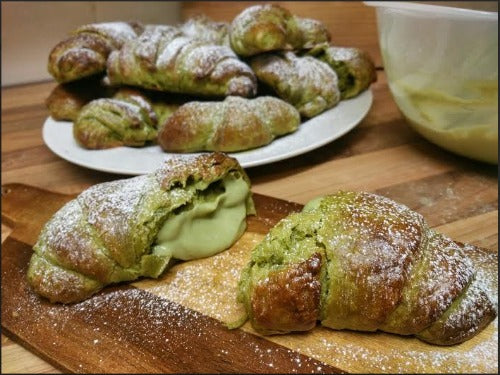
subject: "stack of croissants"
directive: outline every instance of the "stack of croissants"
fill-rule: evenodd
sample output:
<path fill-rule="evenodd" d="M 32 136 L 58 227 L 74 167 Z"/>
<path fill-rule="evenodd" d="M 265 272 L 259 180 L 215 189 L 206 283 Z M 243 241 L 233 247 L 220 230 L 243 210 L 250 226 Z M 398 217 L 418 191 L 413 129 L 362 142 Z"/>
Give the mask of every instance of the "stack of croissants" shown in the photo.
<path fill-rule="evenodd" d="M 158 143 L 165 152 L 187 152 L 210 151 L 235 152 L 267 145 L 276 138 L 296 131 L 301 122 L 337 105 L 340 100 L 352 98 L 369 87 L 376 79 L 374 64 L 368 54 L 357 48 L 332 46 L 329 30 L 319 21 L 295 16 L 282 6 L 269 4 L 249 7 L 235 17 L 231 24 L 211 20 L 204 16 L 194 17 L 179 25 L 143 25 L 137 22 L 114 22 L 90 24 L 79 27 L 53 48 L 49 55 L 48 70 L 58 83 L 47 99 L 46 104 L 53 119 L 73 121 L 73 135 L 79 145 L 91 150 L 123 146 L 140 147 Z"/>
<path fill-rule="evenodd" d="M 55 48 L 50 57 L 50 71 L 63 83 L 55 92 L 79 91 L 83 84 L 106 90 L 94 76 L 104 74 L 112 85 L 124 85 L 110 97 L 91 100 L 71 115 L 70 105 L 53 109 L 74 117 L 76 139 L 90 147 L 109 147 L 123 144 L 138 145 L 157 137 L 163 148 L 186 151 L 198 149 L 252 147 L 284 132 L 301 116 L 310 117 L 334 105 L 338 100 L 356 95 L 374 79 L 371 65 L 360 51 L 329 46 L 325 28 L 316 21 L 297 18 L 278 6 L 265 5 L 248 8 L 230 26 L 195 19 L 180 27 L 113 24 L 85 26 Z M 241 271 L 236 299 L 245 308 L 246 316 L 227 325 L 234 328 L 248 320 L 260 334 L 280 334 L 311 329 L 319 322 L 327 328 L 385 332 L 414 336 L 429 343 L 445 346 L 464 342 L 483 330 L 497 315 L 497 304 L 491 283 L 468 255 L 475 247 L 457 243 L 433 230 L 419 213 L 390 199 L 367 192 L 340 192 L 311 200 L 300 212 L 292 213 L 276 224 L 252 251 L 247 264 Z M 247 231 L 247 216 L 256 214 L 250 179 L 236 159 L 219 151 L 185 155 L 171 155 L 154 173 L 94 185 L 63 206 L 43 227 L 34 248 L 26 276 L 33 291 L 55 303 L 75 303 L 91 297 L 110 284 L 162 275 L 175 262 L 208 257 L 230 248 Z M 168 115 L 171 104 L 163 101 L 161 90 L 173 93 L 228 96 L 224 101 L 189 102 Z M 255 74 L 287 101 L 269 95 L 246 99 L 257 93 Z M 251 70 L 238 56 L 250 57 Z M 148 88 L 152 92 L 137 91 L 137 87 Z M 249 131 L 242 135 L 238 125 Z M 203 38 L 190 36 L 200 31 Z"/>

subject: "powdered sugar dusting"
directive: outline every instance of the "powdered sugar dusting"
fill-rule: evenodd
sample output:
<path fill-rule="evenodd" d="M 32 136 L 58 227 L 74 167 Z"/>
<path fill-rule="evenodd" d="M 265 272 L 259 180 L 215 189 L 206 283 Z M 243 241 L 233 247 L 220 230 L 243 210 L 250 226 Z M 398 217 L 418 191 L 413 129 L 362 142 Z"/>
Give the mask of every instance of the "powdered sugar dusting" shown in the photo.
<path fill-rule="evenodd" d="M 90 24 L 79 27 L 76 31 L 76 33 L 82 33 L 86 32 L 89 33 L 96 32 L 105 36 L 111 39 L 115 47 L 118 48 L 122 46 L 124 42 L 135 38 L 138 36 L 136 32 L 132 26 L 128 23 L 124 22 L 107 22 L 101 23 Z"/>
<path fill-rule="evenodd" d="M 180 35 L 178 35 L 170 41 L 165 42 L 163 49 L 159 51 L 158 56 L 156 61 L 156 65 L 160 70 L 165 69 L 172 69 L 175 65 L 177 57 L 181 51 L 181 49 L 193 42 L 190 38 Z"/>
<path fill-rule="evenodd" d="M 474 284 L 458 310 L 443 321 L 449 328 L 445 332 L 464 332 L 464 337 L 477 331 L 481 324 L 488 324 L 491 318 L 491 305 L 482 292 L 495 287 L 495 270 L 485 270 L 486 259 L 497 256 L 486 253 L 480 256 L 481 262 L 467 258 L 468 246 L 464 250 L 446 237 L 436 235 L 425 225 L 422 216 L 404 206 L 383 197 L 369 194 L 346 193 L 337 197 L 338 201 L 318 202 L 323 211 L 313 204 L 305 210 L 312 216 L 316 210 L 321 213 L 320 218 L 330 217 L 333 232 L 331 233 L 321 224 L 322 220 L 314 220 L 317 240 L 326 244 L 326 248 L 335 248 L 335 252 L 345 252 L 341 263 L 334 263 L 341 276 L 353 277 L 354 290 L 350 290 L 350 283 L 340 289 L 344 295 L 357 292 L 360 282 L 369 293 L 363 296 L 363 309 L 350 311 L 347 319 L 352 319 L 354 314 L 361 314 L 366 322 L 378 311 L 372 309 L 371 298 L 389 298 L 392 290 L 402 292 L 398 287 L 398 280 L 404 281 L 412 272 L 419 272 L 418 267 L 425 263 L 420 280 L 423 293 L 410 309 L 409 320 L 420 314 L 410 310 L 417 308 L 428 309 L 432 319 L 412 333 L 418 332 L 440 316 L 458 295 L 463 294 L 474 273 L 474 266 L 484 271 L 477 271 L 475 284 L 479 278 L 489 280 L 487 288 Z M 361 372 L 440 372 L 451 370 L 457 372 L 479 372 L 496 367 L 498 352 L 496 345 L 497 319 L 476 336 L 458 346 L 440 347 L 420 342 L 416 338 L 380 333 L 333 331 L 318 327 L 307 333 L 268 337 L 268 339 L 291 348 L 348 371 Z M 302 221 L 308 223 L 311 218 L 300 215 L 289 216 L 282 224 L 286 227 L 276 233 L 288 233 Z M 357 251 L 349 252 L 353 237 L 356 241 Z M 461 356 L 470 349 L 475 351 L 475 356 Z M 372 248 L 364 247 L 363 240 L 369 238 Z M 354 270 L 351 274 L 341 270 Z M 338 325 L 346 324 L 343 318 Z M 339 237 L 338 233 L 350 233 Z M 425 240 L 427 235 L 431 236 L 430 241 Z M 387 262 L 381 262 L 379 258 L 385 258 Z M 273 235 L 267 234 L 266 241 Z M 371 268 L 373 272 L 364 273 Z M 492 304 L 497 305 L 495 297 Z M 425 255 L 428 251 L 432 256 Z"/>
<path fill-rule="evenodd" d="M 145 193 L 155 187 L 155 180 L 147 176 L 138 176 L 133 178 L 113 181 L 106 183 L 93 186 L 81 193 L 78 199 L 87 212 L 87 221 L 91 224 L 106 227 L 108 231 L 121 231 L 125 232 L 129 229 L 113 225 L 117 222 L 123 222 L 125 226 L 136 210 L 136 207 Z"/>
<path fill-rule="evenodd" d="M 349 372 L 410 373 L 448 372 L 453 373 L 494 373 L 498 371 L 498 322 L 496 318 L 483 332 L 465 343 L 450 347 L 442 347 L 425 344 L 414 338 L 388 334 L 330 330 L 319 326 L 307 333 L 267 337 L 266 339 Z M 180 264 L 171 270 L 172 279 L 163 278 L 154 282 L 144 280 L 133 285 L 167 296 L 169 292 L 166 282 L 171 282 L 175 290 L 167 298 L 179 298 L 183 305 L 189 305 L 189 294 L 201 288 L 204 294 L 203 301 L 205 305 L 193 302 L 199 312 L 227 322 L 233 317 L 224 311 L 237 311 L 240 307 L 234 299 L 234 291 L 224 295 L 224 289 L 234 288 L 237 276 L 249 258 L 252 249 L 263 237 L 248 231 L 233 249 L 228 250 L 226 259 L 207 258 L 204 265 L 188 262 Z M 86 317 L 85 334 L 80 337 L 87 339 L 92 332 L 90 340 L 82 342 L 81 351 L 83 359 L 96 348 L 119 344 L 124 350 L 130 347 L 127 332 L 131 329 L 126 324 L 126 319 L 117 319 L 133 312 L 117 300 L 111 291 L 78 304 L 79 317 Z M 481 281 L 482 287 L 497 301 L 497 254 L 488 251 L 466 246 L 463 251 L 471 257 L 477 270 L 476 279 Z M 168 355 L 168 344 L 188 348 L 194 344 L 181 334 L 167 335 L 168 325 L 161 309 L 153 302 L 138 302 L 145 297 L 137 291 L 135 303 L 154 317 L 154 336 L 164 341 L 168 339 L 167 349 L 156 349 L 155 356 Z M 62 337 L 66 334 L 73 316 L 69 307 L 54 305 L 51 311 L 51 322 Z M 204 332 L 203 325 L 190 326 L 190 314 L 174 308 L 171 313 L 175 316 L 178 312 L 179 321 L 173 321 L 175 325 L 185 325 L 198 332 L 202 340 L 210 340 Z M 272 371 L 275 365 L 273 358 L 275 352 L 255 344 L 252 349 Z M 117 315 L 116 322 L 91 312 L 94 308 L 106 306 L 113 309 Z M 293 354 L 297 372 L 302 373 L 306 360 Z M 216 357 L 231 360 L 231 349 L 223 350 Z M 108 363 L 116 359 L 108 357 L 100 357 L 98 362 Z M 13 317 L 22 315 L 22 309 L 12 310 Z M 91 365 L 82 359 L 82 372 Z M 61 342 L 54 342 L 55 350 L 62 350 Z M 156 345 L 151 335 L 146 341 L 150 345 Z M 248 324 L 242 328 L 246 331 L 253 332 Z M 208 269 L 211 276 L 207 278 L 203 275 Z M 32 306 L 37 306 L 37 299 L 33 297 Z M 111 330 L 102 330 L 102 325 L 109 326 Z M 212 289 L 212 285 L 219 285 L 220 289 Z M 271 209 L 278 213 L 280 207 Z M 121 364 L 116 360 L 117 369 Z M 38 319 L 48 319 L 45 315 Z M 195 320 L 200 316 L 195 314 Z M 150 327 L 147 332 L 153 332 Z M 36 323 L 29 326 L 36 327 Z M 183 163 L 181 158 L 178 163 Z"/>
<path fill-rule="evenodd" d="M 250 256 L 250 252 L 264 236 L 256 233 L 246 232 L 231 248 L 212 257 L 182 263 L 172 267 L 159 281 L 145 280 L 134 283 L 136 287 L 147 290 L 152 293 L 178 303 L 228 324 L 240 320 L 245 314 L 243 306 L 236 302 L 237 286 L 241 271 L 248 261 Z"/>
<path fill-rule="evenodd" d="M 219 45 L 212 45 L 199 39 L 195 39 L 183 34 L 178 28 L 150 25 L 139 38 L 126 42 L 118 55 L 112 55 L 108 67 L 108 74 L 111 82 L 115 84 L 121 83 L 159 90 L 191 94 L 214 95 L 230 95 L 230 82 L 234 79 L 250 78 L 254 86 L 246 88 L 247 92 L 235 93 L 245 96 L 255 93 L 256 89 L 255 77 L 252 71 L 246 64 L 239 60 L 232 50 L 225 46 Z M 225 67 L 225 75 L 211 74 L 222 62 Z M 141 71 L 147 69 L 146 79 Z"/>
<path fill-rule="evenodd" d="M 297 57 L 293 52 L 285 52 L 280 54 L 265 54 L 253 58 L 251 64 L 258 78 L 275 90 L 278 96 L 287 101 L 296 107 L 302 115 L 309 117 L 319 114 L 325 110 L 334 106 L 340 101 L 340 92 L 338 88 L 338 79 L 336 73 L 325 63 L 309 56 Z"/>
<path fill-rule="evenodd" d="M 190 19 L 180 26 L 182 32 L 191 37 L 196 39 L 200 39 L 207 42 L 222 45 L 229 45 L 229 24 L 222 22 L 215 22 L 204 16 L 198 16 Z"/>
<path fill-rule="evenodd" d="M 498 372 L 498 341 L 493 329 L 488 330 L 468 344 L 463 344 L 459 347 L 438 347 L 417 342 L 408 338 L 392 337 L 386 334 L 378 334 L 331 331 L 318 327 L 315 331 L 304 337 L 296 338 L 291 336 L 270 338 L 276 343 L 290 347 L 304 354 L 349 372 L 366 373 L 473 373 Z M 494 321 L 495 329 L 498 322 Z"/>

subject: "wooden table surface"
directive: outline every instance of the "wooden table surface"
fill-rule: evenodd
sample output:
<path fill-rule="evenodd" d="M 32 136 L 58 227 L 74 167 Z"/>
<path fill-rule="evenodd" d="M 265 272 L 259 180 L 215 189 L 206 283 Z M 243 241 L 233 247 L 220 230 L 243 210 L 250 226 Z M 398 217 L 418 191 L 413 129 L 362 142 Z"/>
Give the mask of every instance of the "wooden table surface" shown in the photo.
<path fill-rule="evenodd" d="M 372 87 L 374 102 L 366 118 L 351 132 L 335 141 L 309 153 L 276 163 L 247 169 L 255 192 L 304 204 L 313 197 L 342 189 L 363 190 L 381 194 L 405 204 L 424 215 L 431 226 L 457 240 L 498 251 L 498 167 L 472 161 L 449 153 L 431 144 L 410 129 L 398 110 L 389 92 L 384 72 L 378 70 L 378 80 Z M 36 186 L 62 193 L 77 193 L 96 183 L 127 177 L 92 170 L 77 166 L 59 158 L 44 145 L 41 134 L 43 123 L 48 114 L 43 102 L 56 83 L 46 82 L 2 89 L 2 184 L 17 182 Z M 59 371 L 2 334 L 1 373 L 46 373 Z M 11 230 L 2 223 L 2 243 Z"/>

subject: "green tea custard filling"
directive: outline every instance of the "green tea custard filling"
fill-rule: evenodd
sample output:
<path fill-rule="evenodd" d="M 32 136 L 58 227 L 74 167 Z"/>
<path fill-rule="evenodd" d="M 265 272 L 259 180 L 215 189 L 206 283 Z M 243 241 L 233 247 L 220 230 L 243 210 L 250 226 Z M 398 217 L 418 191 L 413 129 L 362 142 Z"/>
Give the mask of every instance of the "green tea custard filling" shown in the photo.
<path fill-rule="evenodd" d="M 164 257 L 171 257 L 182 260 L 189 260 L 211 256 L 230 247 L 242 234 L 246 228 L 246 218 L 247 212 L 246 203 L 249 192 L 249 187 L 246 181 L 240 176 L 229 174 L 221 180 L 215 183 L 196 197 L 194 201 L 173 212 L 165 222 L 158 233 L 156 244 L 153 250 L 153 254 Z"/>
<path fill-rule="evenodd" d="M 172 157 L 157 170 L 149 174 L 98 184 L 87 189 L 61 207 L 45 225 L 33 247 L 33 253 L 28 270 L 28 281 L 35 292 L 53 302 L 72 303 L 86 299 L 107 285 L 146 277 L 157 278 L 176 260 L 188 260 L 211 256 L 229 248 L 236 242 L 246 229 L 246 216 L 256 214 L 248 176 L 236 160 L 222 153 L 206 153 L 201 155 Z"/>

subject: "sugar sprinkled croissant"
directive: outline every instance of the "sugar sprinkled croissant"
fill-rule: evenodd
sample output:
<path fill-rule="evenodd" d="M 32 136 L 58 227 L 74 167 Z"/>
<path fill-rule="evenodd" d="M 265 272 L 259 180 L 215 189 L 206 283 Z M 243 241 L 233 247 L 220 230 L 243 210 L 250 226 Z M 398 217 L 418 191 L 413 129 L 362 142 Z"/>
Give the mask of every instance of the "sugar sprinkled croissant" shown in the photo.
<path fill-rule="evenodd" d="M 73 126 L 73 134 L 75 139 L 82 146 L 89 149 L 101 149 L 125 146 L 144 146 L 147 142 L 154 141 L 157 136 L 157 118 L 150 103 L 139 96 L 135 96 L 126 99 L 104 98 L 94 100 L 85 105 L 81 110 L 76 119 Z"/>
<path fill-rule="evenodd" d="M 180 95 L 172 94 L 150 90 L 146 90 L 130 87 L 120 87 L 113 96 L 114 99 L 144 101 L 150 105 L 157 118 L 157 128 L 166 121 L 166 119 L 172 115 L 182 104 L 192 100 L 191 98 Z"/>
<path fill-rule="evenodd" d="M 300 115 L 294 107 L 276 97 L 265 96 L 251 99 L 236 97 L 228 97 L 222 102 L 191 102 L 183 105 L 162 125 L 158 137 L 159 144 L 166 152 L 218 151 L 231 152 L 244 150 L 266 145 L 279 136 L 295 131 L 300 123 Z"/>
<path fill-rule="evenodd" d="M 375 66 L 371 58 L 366 52 L 354 47 L 342 47 L 332 46 L 324 43 L 310 50 L 307 54 L 315 57 L 328 64 L 337 73 L 339 88 L 341 92 L 342 99 L 348 99 L 356 96 L 364 90 L 368 88 L 370 84 L 376 81 L 376 73 Z"/>
<path fill-rule="evenodd" d="M 221 96 L 236 95 L 246 97 L 256 95 L 256 78 L 250 67 L 238 59 L 232 50 L 226 46 L 210 44 L 204 41 L 186 36 L 178 28 L 167 26 L 148 26 L 145 31 L 139 38 L 126 42 L 119 51 L 115 51 L 109 56 L 107 68 L 109 82 L 113 85 L 131 85 L 149 89 L 187 94 L 209 96 Z"/>
<path fill-rule="evenodd" d="M 48 61 L 48 71 L 57 81 L 61 83 L 73 81 L 86 77 L 105 72 L 106 68 L 107 58 L 112 51 L 120 48 L 127 41 L 135 38 L 143 31 L 143 27 L 140 23 L 114 22 L 108 22 L 106 23 L 97 23 L 84 25 L 79 27 L 70 34 L 67 38 L 60 42 L 51 50 Z"/>
<path fill-rule="evenodd" d="M 207 17 L 202 15 L 197 16 L 189 19 L 178 27 L 186 35 L 193 38 L 202 40 L 213 44 L 229 46 L 229 24 L 224 22 L 216 22 Z"/>
<path fill-rule="evenodd" d="M 142 276 L 156 278 L 166 269 L 172 258 L 186 260 L 210 256 L 231 246 L 242 234 L 246 227 L 246 216 L 255 212 L 250 190 L 250 180 L 236 160 L 220 153 L 171 158 L 154 173 L 95 185 L 86 190 L 64 206 L 46 223 L 34 247 L 28 270 L 28 281 L 34 291 L 53 302 L 72 303 L 88 298 L 108 284 L 137 279 Z"/>
<path fill-rule="evenodd" d="M 73 129 L 73 136 L 81 146 L 90 149 L 101 149 L 125 146 L 132 146 L 137 147 L 144 146 L 148 143 L 155 142 L 157 137 L 159 124 L 163 123 L 170 117 L 186 98 L 178 97 L 174 98 L 164 93 L 157 92 L 127 87 L 122 87 L 110 98 L 104 98 L 92 101 L 85 105 L 78 114 L 74 122 Z"/>
<path fill-rule="evenodd" d="M 307 48 L 311 48 L 316 45 L 330 40 L 330 34 L 324 25 L 319 21 L 305 18 L 301 18 L 293 15 L 286 9 L 276 4 L 267 4 L 263 5 L 257 5 L 247 8 L 235 17 L 231 25 L 230 34 L 230 41 L 232 49 L 240 56 L 247 57 L 270 51 L 297 50 Z"/>
<path fill-rule="evenodd" d="M 310 330 L 318 320 L 327 328 L 365 331 L 379 330 L 404 335 L 415 335 L 420 339 L 433 344 L 448 345 L 463 342 L 478 333 L 496 317 L 497 309 L 476 274 L 471 260 L 467 257 L 463 247 L 429 228 L 422 216 L 406 207 L 386 198 L 368 193 L 341 192 L 314 200 L 307 204 L 301 213 L 293 213 L 277 224 L 253 251 L 250 262 L 244 270 L 240 280 L 239 300 L 243 302 L 253 327 L 260 333 L 268 334 Z"/>
<path fill-rule="evenodd" d="M 280 53 L 269 53 L 256 56 L 251 59 L 251 66 L 260 81 L 267 85 L 282 99 L 296 107 L 303 117 L 313 117 L 326 110 L 335 106 L 340 100 L 337 75 L 327 64 L 310 56 L 299 57 L 292 52 L 284 52 Z"/>

